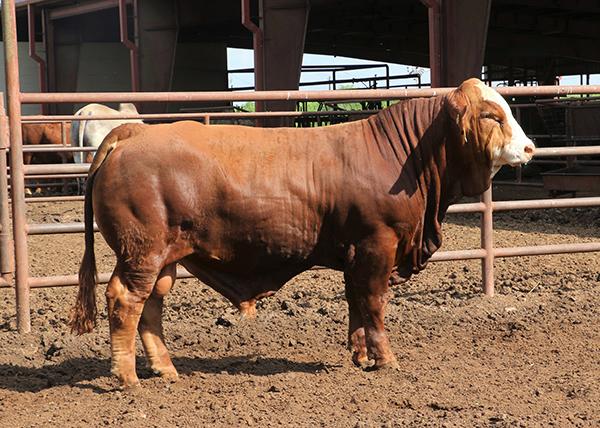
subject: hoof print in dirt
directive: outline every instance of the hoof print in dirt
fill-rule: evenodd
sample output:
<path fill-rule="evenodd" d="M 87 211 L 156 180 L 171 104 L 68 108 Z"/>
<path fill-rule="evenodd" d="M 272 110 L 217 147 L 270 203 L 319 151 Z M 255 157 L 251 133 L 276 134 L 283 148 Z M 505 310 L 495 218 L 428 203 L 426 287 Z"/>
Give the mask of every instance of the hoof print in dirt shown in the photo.
<path fill-rule="evenodd" d="M 231 327 L 237 324 L 239 320 L 238 321 L 237 317 L 231 314 L 223 314 L 216 319 L 215 323 L 217 326 L 226 327 L 226 328 Z"/>

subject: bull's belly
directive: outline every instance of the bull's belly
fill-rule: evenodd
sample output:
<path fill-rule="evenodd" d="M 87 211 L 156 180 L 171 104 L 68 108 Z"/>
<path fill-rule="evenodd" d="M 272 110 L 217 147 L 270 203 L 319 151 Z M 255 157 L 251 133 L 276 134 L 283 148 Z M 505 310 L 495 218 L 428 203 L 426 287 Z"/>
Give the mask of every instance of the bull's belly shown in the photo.
<path fill-rule="evenodd" d="M 259 227 L 251 227 L 247 222 L 243 230 L 233 227 L 221 229 L 215 234 L 198 234 L 194 240 L 192 254 L 180 260 L 181 264 L 202 281 L 223 295 L 236 305 L 249 300 L 261 298 L 278 290 L 293 277 L 315 265 L 325 265 L 333 267 L 341 257 L 332 257 L 332 249 L 322 247 L 316 233 L 307 233 L 297 229 L 292 233 L 290 228 L 280 229 L 271 227 L 267 232 Z"/>
<path fill-rule="evenodd" d="M 313 258 L 316 242 L 308 241 L 276 239 L 276 233 L 272 232 L 270 238 L 262 234 L 257 236 L 237 234 L 237 236 L 224 235 L 212 240 L 195 240 L 192 245 L 196 262 L 210 268 L 243 276 L 263 275 L 274 270 L 286 269 L 287 266 L 303 266 L 310 265 Z"/>
<path fill-rule="evenodd" d="M 237 258 L 225 261 L 206 256 L 203 251 L 186 257 L 179 261 L 187 270 L 203 282 L 224 296 L 235 305 L 239 307 L 241 303 L 259 299 L 272 294 L 279 289 L 293 277 L 310 267 L 310 262 L 277 258 L 272 256 L 266 256 L 260 260 L 250 256 L 245 261 L 242 254 Z"/>

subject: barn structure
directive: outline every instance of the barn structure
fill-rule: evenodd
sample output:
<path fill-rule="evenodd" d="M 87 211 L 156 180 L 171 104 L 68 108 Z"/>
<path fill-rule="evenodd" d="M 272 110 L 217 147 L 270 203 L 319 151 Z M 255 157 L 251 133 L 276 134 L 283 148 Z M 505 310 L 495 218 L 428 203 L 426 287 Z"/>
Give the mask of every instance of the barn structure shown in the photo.
<path fill-rule="evenodd" d="M 374 1 L 342 0 L 226 0 L 215 2 L 188 0 L 16 0 L 18 40 L 22 42 L 21 57 L 31 79 L 37 65 L 37 82 L 26 82 L 25 87 L 38 88 L 42 92 L 107 91 L 226 90 L 228 85 L 227 47 L 254 48 L 256 90 L 298 89 L 303 52 L 336 55 L 431 68 L 431 86 L 452 86 L 471 76 L 479 76 L 484 65 L 486 79 L 506 81 L 507 85 L 532 83 L 555 84 L 558 75 L 587 75 L 600 72 L 600 31 L 596 25 L 600 18 L 600 4 L 592 0 L 380 0 Z M 290 103 L 271 103 L 263 107 L 267 110 L 290 109 Z M 165 111 L 165 104 L 144 105 L 144 111 Z M 65 113 L 72 111 L 73 106 L 67 104 L 50 108 Z M 169 105 L 173 111 L 181 106 Z"/>

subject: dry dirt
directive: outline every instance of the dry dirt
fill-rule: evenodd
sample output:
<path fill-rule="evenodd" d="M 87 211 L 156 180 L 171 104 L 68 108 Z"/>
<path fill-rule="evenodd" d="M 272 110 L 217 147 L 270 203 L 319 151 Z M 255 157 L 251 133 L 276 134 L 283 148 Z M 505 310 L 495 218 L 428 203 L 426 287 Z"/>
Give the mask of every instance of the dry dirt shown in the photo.
<path fill-rule="evenodd" d="M 197 280 L 180 280 L 168 298 L 165 320 L 166 338 L 181 379 L 172 385 L 150 375 L 138 343 L 138 370 L 143 388 L 133 392 L 120 392 L 110 373 L 107 315 L 102 314 L 97 332 L 81 337 L 72 336 L 64 325 L 76 291 L 74 287 L 32 290 L 32 334 L 19 336 L 15 331 L 14 296 L 12 290 L 0 290 L 0 427 L 83 426 L 165 427 L 186 426 L 321 426 L 332 427 L 437 426 L 600 426 L 600 253 L 503 259 L 496 261 L 497 296 L 487 299 L 480 294 L 480 266 L 478 262 L 451 262 L 432 264 L 407 284 L 394 288 L 386 319 L 392 345 L 401 365 L 400 371 L 364 372 L 352 365 L 346 346 L 347 311 L 341 273 L 328 270 L 313 270 L 296 277 L 276 295 L 260 303 L 258 319 L 242 323 L 226 300 Z M 498 246 L 597 241 L 600 235 L 600 210 L 587 208 L 548 212 L 522 211 L 495 215 L 495 241 Z M 40 236 L 30 238 L 31 273 L 37 276 L 75 273 L 82 253 L 83 237 L 79 234 L 60 237 Z M 479 244 L 478 216 L 452 214 L 444 227 L 444 249 L 475 248 Z M 58 222 L 81 221 L 80 203 L 31 205 L 30 222 Z M 101 272 L 112 269 L 113 257 L 102 244 L 96 245 Z M 98 296 L 102 301 L 103 286 L 99 287 Z M 503 191 L 514 197 L 513 188 Z"/>

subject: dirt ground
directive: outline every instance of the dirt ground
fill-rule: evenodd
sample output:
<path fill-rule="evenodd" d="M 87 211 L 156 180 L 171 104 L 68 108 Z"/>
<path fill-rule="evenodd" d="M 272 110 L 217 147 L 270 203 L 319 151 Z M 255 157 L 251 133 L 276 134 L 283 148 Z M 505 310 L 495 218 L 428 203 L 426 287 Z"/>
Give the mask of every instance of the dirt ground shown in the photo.
<path fill-rule="evenodd" d="M 180 280 L 168 298 L 165 320 L 166 339 L 181 377 L 178 383 L 167 383 L 150 375 L 138 341 L 138 370 L 143 388 L 133 392 L 120 392 L 110 373 L 107 315 L 103 312 L 96 332 L 78 338 L 69 333 L 65 323 L 76 292 L 75 287 L 32 290 L 32 334 L 19 336 L 15 331 L 14 296 L 12 290 L 0 290 L 0 427 L 61 427 L 306 426 L 347 427 L 436 426 L 600 426 L 600 253 L 583 254 L 504 259 L 496 260 L 496 297 L 486 298 L 480 294 L 480 262 L 448 262 L 432 264 L 408 283 L 394 289 L 386 319 L 392 345 L 401 365 L 400 371 L 365 372 L 353 366 L 346 345 L 347 313 L 341 273 L 328 270 L 311 270 L 297 277 L 273 297 L 260 302 L 258 319 L 241 323 L 232 307 L 219 295 L 196 280 Z M 600 236 L 600 209 L 583 209 L 509 212 L 495 214 L 495 245 L 506 246 L 597 241 Z M 31 274 L 37 276 L 75 273 L 82 253 L 84 236 L 77 234 L 66 236 L 38 236 L 30 238 Z M 444 249 L 476 248 L 479 244 L 478 218 L 474 215 L 449 215 L 444 228 Z M 81 203 L 31 204 L 30 222 L 69 222 L 82 220 Z M 112 270 L 113 256 L 101 243 L 96 244 L 100 271 Z M 497 194 L 515 196 L 513 188 L 503 188 Z M 99 286 L 98 295 L 102 308 L 104 286 Z"/>

